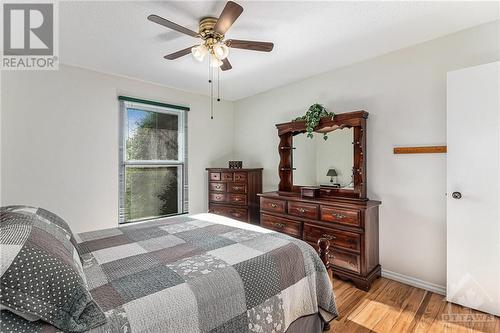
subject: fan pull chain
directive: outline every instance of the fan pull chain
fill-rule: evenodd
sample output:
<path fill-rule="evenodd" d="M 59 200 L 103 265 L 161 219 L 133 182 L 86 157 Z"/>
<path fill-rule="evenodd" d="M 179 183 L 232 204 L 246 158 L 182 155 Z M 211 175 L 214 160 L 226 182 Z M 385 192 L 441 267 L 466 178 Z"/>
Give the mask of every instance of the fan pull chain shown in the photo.
<path fill-rule="evenodd" d="M 214 112 L 213 93 L 213 68 L 211 65 L 211 57 L 209 57 L 209 75 L 210 93 L 210 112 L 211 116 L 210 119 L 214 119 L 213 114 L 214 116 Z"/>
<path fill-rule="evenodd" d="M 220 102 L 220 67 L 218 67 L 217 70 L 217 101 Z"/>

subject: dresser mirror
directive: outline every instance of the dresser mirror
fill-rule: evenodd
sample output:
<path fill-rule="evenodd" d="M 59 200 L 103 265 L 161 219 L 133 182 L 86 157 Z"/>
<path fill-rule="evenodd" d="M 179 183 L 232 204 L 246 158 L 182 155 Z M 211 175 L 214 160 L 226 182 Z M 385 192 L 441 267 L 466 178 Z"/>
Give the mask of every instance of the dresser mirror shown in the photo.
<path fill-rule="evenodd" d="M 314 129 L 313 139 L 307 137 L 305 121 L 293 121 L 276 125 L 280 139 L 279 148 L 280 159 L 279 170 L 280 183 L 278 191 L 284 193 L 288 192 L 299 193 L 302 186 L 315 186 L 320 187 L 320 196 L 366 200 L 366 120 L 369 114 L 364 111 L 351 112 L 338 114 L 334 117 L 324 117 Z M 327 135 L 328 139 L 324 141 L 323 134 Z"/>
<path fill-rule="evenodd" d="M 353 128 L 346 128 L 348 127 L 327 133 L 327 139 L 325 140 L 322 133 L 314 133 L 313 138 L 308 138 L 306 133 L 300 133 L 292 137 L 292 160 L 293 182 L 295 186 L 317 186 L 329 188 L 340 188 L 353 191 L 354 189 L 353 177 L 354 155 L 354 148 L 353 146 L 354 134 Z"/>

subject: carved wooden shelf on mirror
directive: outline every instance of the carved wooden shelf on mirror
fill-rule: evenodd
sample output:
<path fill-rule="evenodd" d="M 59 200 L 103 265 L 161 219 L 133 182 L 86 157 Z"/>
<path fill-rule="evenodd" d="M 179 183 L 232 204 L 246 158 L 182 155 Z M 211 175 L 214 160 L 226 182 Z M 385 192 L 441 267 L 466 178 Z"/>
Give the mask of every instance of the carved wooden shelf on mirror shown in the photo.
<path fill-rule="evenodd" d="M 294 121 L 276 125 L 280 139 L 278 149 L 280 160 L 278 171 L 280 179 L 278 191 L 265 193 L 260 196 L 261 225 L 306 241 L 317 248 L 319 238 L 327 242 L 329 252 L 326 256 L 323 249 L 322 257 L 330 259 L 328 265 L 336 276 L 353 281 L 358 288 L 368 290 L 373 280 L 380 275 L 378 236 L 378 208 L 381 202 L 367 199 L 366 158 L 366 121 L 369 113 L 362 111 L 356 111 L 323 118 L 315 129 L 315 133 L 327 133 L 330 137 L 325 141 L 321 135 L 316 134 L 317 138 L 305 139 L 306 128 L 305 121 Z M 319 198 L 303 198 L 300 193 L 303 186 L 319 186 Z M 337 173 L 344 178 L 340 181 L 326 178 L 328 174 L 336 177 Z M 350 129 L 347 135 L 335 136 L 344 129 Z M 309 172 L 308 177 L 303 176 L 306 168 Z M 328 183 L 336 185 L 320 185 Z M 331 169 L 338 169 L 334 173 Z"/>

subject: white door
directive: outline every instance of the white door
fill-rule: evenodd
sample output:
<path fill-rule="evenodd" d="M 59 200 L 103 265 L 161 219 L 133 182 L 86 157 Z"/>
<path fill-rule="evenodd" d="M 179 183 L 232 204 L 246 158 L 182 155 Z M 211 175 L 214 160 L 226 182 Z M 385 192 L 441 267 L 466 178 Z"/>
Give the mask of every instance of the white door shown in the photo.
<path fill-rule="evenodd" d="M 500 61 L 447 73 L 447 143 L 448 147 L 447 164 L 447 297 L 448 301 L 500 316 L 500 217 L 499 213 L 500 199 L 500 134 Z"/>

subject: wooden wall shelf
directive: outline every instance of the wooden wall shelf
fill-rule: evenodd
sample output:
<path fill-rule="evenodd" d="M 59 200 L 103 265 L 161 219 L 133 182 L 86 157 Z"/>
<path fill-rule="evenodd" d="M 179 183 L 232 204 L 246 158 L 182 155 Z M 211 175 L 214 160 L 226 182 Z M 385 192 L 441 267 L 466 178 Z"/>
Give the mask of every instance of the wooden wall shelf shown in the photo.
<path fill-rule="evenodd" d="M 447 151 L 447 146 L 420 146 L 418 147 L 395 147 L 394 150 L 394 154 L 421 154 L 440 153 L 446 153 Z"/>

